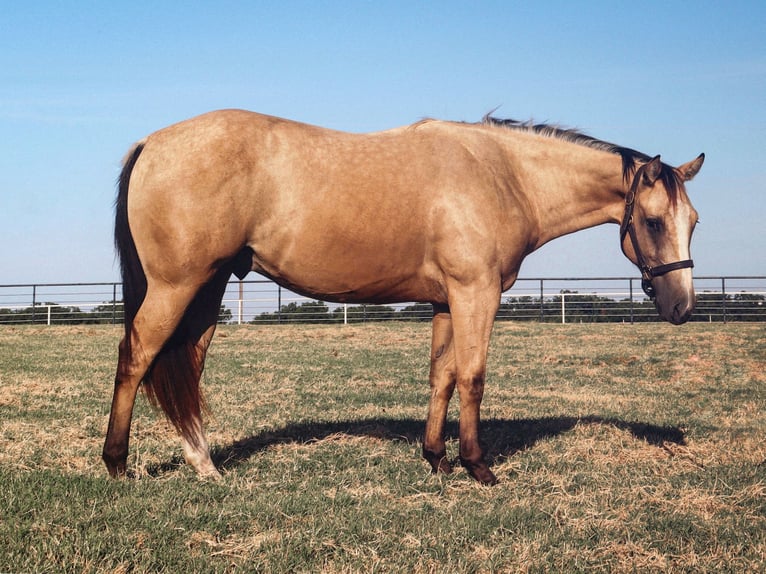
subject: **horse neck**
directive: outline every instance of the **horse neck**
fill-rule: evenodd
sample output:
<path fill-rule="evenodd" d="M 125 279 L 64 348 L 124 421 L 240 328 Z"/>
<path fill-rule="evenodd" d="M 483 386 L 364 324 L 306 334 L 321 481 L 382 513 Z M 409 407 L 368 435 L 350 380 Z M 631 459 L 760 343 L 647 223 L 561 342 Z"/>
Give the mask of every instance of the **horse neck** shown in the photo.
<path fill-rule="evenodd" d="M 610 222 L 619 224 L 623 214 L 626 191 L 622 170 L 622 161 L 619 155 L 571 143 L 536 137 L 532 146 L 528 141 L 515 155 L 529 183 L 524 185 L 526 198 L 536 215 L 537 225 L 537 236 L 533 241 L 535 249 L 555 238 L 584 229 Z"/>

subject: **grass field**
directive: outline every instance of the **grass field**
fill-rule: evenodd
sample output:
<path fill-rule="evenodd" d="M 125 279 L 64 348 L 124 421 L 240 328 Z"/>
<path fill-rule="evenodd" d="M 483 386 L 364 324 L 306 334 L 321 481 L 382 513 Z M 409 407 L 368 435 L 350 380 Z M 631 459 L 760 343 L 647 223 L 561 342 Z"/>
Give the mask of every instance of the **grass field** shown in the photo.
<path fill-rule="evenodd" d="M 203 383 L 211 410 L 209 436 L 223 480 L 200 482 L 180 458 L 180 444 L 170 427 L 139 396 L 132 434 L 129 480 L 109 480 L 100 458 L 111 395 L 118 329 L 109 327 L 4 327 L 0 329 L 0 572 L 766 572 L 766 325 L 758 324 L 622 325 L 497 324 L 493 338 L 483 413 L 486 448 L 500 483 L 492 488 L 475 484 L 461 469 L 448 476 L 432 476 L 419 454 L 427 400 L 429 326 L 393 323 L 356 326 L 222 327 L 214 341 Z M 456 457 L 457 396 L 450 414 L 448 453 Z"/>

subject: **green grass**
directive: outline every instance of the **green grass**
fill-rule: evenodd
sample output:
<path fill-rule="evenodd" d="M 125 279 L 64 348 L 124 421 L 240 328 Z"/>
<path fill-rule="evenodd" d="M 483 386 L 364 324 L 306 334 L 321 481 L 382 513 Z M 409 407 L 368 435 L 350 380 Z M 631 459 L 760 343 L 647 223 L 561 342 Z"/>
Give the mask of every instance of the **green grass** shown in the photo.
<path fill-rule="evenodd" d="M 493 338 L 483 412 L 486 449 L 500 483 L 494 487 L 478 486 L 460 469 L 448 476 L 432 476 L 420 453 L 427 394 L 429 326 L 396 323 L 355 326 L 223 326 L 214 340 L 203 382 L 212 414 L 207 423 L 214 459 L 224 474 L 219 482 L 201 482 L 181 460 L 179 443 L 172 429 L 139 398 L 131 438 L 130 479 L 110 481 L 99 458 L 108 415 L 119 329 L 107 327 L 4 327 L 0 329 L 0 572 L 760 572 L 766 568 L 766 326 L 756 324 L 624 325 L 497 324 Z M 449 456 L 457 456 L 457 397 L 448 424 Z"/>

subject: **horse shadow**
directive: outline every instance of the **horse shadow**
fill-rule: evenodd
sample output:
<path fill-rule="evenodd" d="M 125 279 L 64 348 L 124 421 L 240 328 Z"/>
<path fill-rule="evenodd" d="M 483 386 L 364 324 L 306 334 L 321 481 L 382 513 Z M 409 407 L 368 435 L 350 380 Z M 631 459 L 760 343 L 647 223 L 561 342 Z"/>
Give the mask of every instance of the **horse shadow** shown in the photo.
<path fill-rule="evenodd" d="M 264 431 L 223 446 L 215 447 L 211 453 L 214 464 L 221 470 L 232 470 L 241 465 L 258 453 L 274 445 L 316 442 L 339 434 L 344 435 L 414 443 L 422 441 L 424 421 L 406 418 L 371 418 L 367 419 L 331 422 L 306 422 L 290 424 L 280 429 Z M 595 424 L 608 425 L 629 432 L 636 438 L 659 448 L 668 443 L 686 445 L 684 430 L 674 426 L 660 426 L 648 423 L 593 416 L 580 417 L 564 416 L 516 419 L 489 419 L 482 421 L 482 433 L 486 459 L 490 466 L 521 451 L 531 448 L 541 440 L 557 436 L 572 430 L 578 424 Z M 446 440 L 452 440 L 458 438 L 458 425 L 456 421 L 448 421 L 445 431 Z M 174 466 L 179 461 L 172 461 L 169 465 Z"/>

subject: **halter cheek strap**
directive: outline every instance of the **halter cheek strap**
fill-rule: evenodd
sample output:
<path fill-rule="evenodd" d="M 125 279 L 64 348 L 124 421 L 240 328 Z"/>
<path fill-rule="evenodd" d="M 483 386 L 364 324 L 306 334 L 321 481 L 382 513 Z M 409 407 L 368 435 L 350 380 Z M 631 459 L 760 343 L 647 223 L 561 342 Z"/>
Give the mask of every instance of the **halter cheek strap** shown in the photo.
<path fill-rule="evenodd" d="M 625 209 L 620 230 L 620 240 L 621 248 L 626 256 L 624 245 L 625 236 L 629 234 L 636 259 L 636 263 L 642 273 L 642 290 L 652 301 L 656 295 L 652 282 L 654 278 L 676 270 L 694 267 L 693 260 L 689 259 L 652 267 L 647 264 L 639 245 L 633 220 L 634 205 L 640 178 L 643 174 L 643 165 L 636 173 L 630 189 L 626 195 Z"/>

